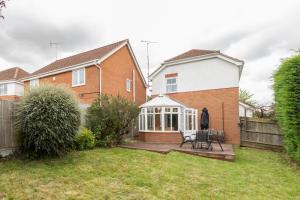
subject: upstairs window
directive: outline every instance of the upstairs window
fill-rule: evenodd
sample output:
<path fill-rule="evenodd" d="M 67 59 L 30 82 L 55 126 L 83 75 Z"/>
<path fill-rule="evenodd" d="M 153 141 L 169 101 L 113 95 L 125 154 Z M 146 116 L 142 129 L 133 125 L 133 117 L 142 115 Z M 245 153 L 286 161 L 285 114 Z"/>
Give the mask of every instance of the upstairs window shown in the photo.
<path fill-rule="evenodd" d="M 76 86 L 84 85 L 85 83 L 85 68 L 81 68 L 83 69 L 73 70 L 72 73 L 72 85 L 73 87 Z"/>
<path fill-rule="evenodd" d="M 0 84 L 0 96 L 5 95 L 7 95 L 7 84 Z"/>
<path fill-rule="evenodd" d="M 39 85 L 39 79 L 33 79 L 31 80 L 30 81 L 30 88 L 31 88 L 35 87 Z"/>
<path fill-rule="evenodd" d="M 130 92 L 131 90 L 131 80 L 130 79 L 126 79 L 126 88 L 127 92 Z"/>
<path fill-rule="evenodd" d="M 167 78 L 166 81 L 166 92 L 169 93 L 176 92 L 177 90 L 177 78 L 175 77 L 171 78 Z"/>

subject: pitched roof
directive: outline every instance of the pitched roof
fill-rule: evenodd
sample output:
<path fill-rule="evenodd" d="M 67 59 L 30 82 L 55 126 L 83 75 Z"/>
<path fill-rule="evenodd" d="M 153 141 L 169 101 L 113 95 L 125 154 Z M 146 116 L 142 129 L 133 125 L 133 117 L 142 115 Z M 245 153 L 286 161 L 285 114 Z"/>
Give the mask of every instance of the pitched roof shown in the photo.
<path fill-rule="evenodd" d="M 29 73 L 18 67 L 12 67 L 14 68 L 5 69 L 7 70 L 0 71 L 0 81 L 9 80 L 17 80 L 24 77 L 29 75 Z"/>
<path fill-rule="evenodd" d="M 209 50 L 193 49 L 190 50 L 174 57 L 167 60 L 165 60 L 165 62 L 176 61 L 174 60 L 179 60 L 183 59 L 188 58 L 199 56 L 215 53 L 217 53 L 220 51 Z"/>
<path fill-rule="evenodd" d="M 181 54 L 167 60 L 164 61 L 167 62 L 168 62 L 180 60 L 188 58 L 191 58 L 201 56 L 212 54 L 218 54 L 223 56 L 234 60 L 239 62 L 243 62 L 241 60 L 231 57 L 220 52 L 220 50 L 209 50 L 197 49 L 193 49 Z"/>
<path fill-rule="evenodd" d="M 62 68 L 79 64 L 97 59 L 99 59 L 103 57 L 109 53 L 113 50 L 121 45 L 128 40 L 124 40 L 111 44 L 98 48 L 88 51 L 84 52 L 71 56 L 58 60 L 32 73 L 31 75 L 36 75 L 49 72 L 55 70 L 57 70 Z"/>
<path fill-rule="evenodd" d="M 165 106 L 170 107 L 188 107 L 170 98 L 169 96 L 165 95 L 159 95 L 149 101 L 141 105 L 140 108 L 149 107 L 161 107 Z"/>

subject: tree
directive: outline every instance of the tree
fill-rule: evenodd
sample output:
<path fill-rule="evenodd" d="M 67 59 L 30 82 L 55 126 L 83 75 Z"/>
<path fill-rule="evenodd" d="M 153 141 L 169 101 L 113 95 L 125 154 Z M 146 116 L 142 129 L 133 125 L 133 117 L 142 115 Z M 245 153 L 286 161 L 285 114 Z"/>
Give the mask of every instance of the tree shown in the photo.
<path fill-rule="evenodd" d="M 131 132 L 133 128 L 135 120 L 136 120 L 139 114 L 139 107 L 134 103 L 118 95 L 119 96 L 100 95 L 94 102 L 87 110 L 86 120 L 86 124 L 89 129 L 95 134 L 96 138 L 96 146 L 113 146 L 122 142 L 123 136 Z"/>
<path fill-rule="evenodd" d="M 279 123 L 284 134 L 284 145 L 289 155 L 294 159 L 300 163 L 300 54 L 298 53 L 293 56 L 286 59 L 282 60 L 281 64 L 278 69 L 273 75 L 274 83 L 273 87 L 275 96 L 275 101 L 276 117 Z"/>
<path fill-rule="evenodd" d="M 256 101 L 251 98 L 253 98 L 253 94 L 250 93 L 250 92 L 246 90 L 240 89 L 239 100 L 247 104 L 251 105 L 255 107 L 255 106 L 257 103 Z"/>
<path fill-rule="evenodd" d="M 59 156 L 69 151 L 73 147 L 75 136 L 79 128 L 80 122 L 80 111 L 78 103 L 73 94 L 68 88 L 50 85 L 45 85 L 30 89 L 18 104 L 16 114 L 16 124 L 20 139 L 20 149 L 24 155 L 33 158 L 39 158 L 45 156 Z"/>
<path fill-rule="evenodd" d="M 5 8 L 6 8 L 6 1 L 8 0 L 0 0 L 0 18 L 4 18 L 4 17 L 1 13 L 2 9 Z"/>

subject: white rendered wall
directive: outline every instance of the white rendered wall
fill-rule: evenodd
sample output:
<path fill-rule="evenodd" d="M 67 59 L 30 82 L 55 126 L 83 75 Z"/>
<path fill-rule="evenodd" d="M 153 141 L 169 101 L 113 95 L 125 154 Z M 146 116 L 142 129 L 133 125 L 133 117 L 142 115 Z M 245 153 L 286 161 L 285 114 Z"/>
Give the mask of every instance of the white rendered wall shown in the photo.
<path fill-rule="evenodd" d="M 239 87 L 239 67 L 233 64 L 218 58 L 209 59 L 198 61 L 175 65 L 169 66 L 161 71 L 153 78 L 152 83 L 152 95 L 162 94 L 166 94 L 166 81 L 165 74 L 178 73 L 177 82 L 177 92 L 183 92 L 204 90 L 235 87 Z"/>

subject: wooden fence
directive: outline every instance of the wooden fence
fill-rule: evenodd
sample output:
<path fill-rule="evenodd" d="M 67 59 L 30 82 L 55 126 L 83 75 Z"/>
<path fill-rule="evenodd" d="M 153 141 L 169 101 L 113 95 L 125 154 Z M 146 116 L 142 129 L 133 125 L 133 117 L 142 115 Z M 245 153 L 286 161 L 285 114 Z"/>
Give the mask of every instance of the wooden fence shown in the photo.
<path fill-rule="evenodd" d="M 15 102 L 11 101 L 6 101 L 0 100 L 0 155 L 5 155 L 11 152 L 16 147 L 17 143 L 17 138 L 16 133 L 14 127 L 15 119 L 14 121 L 15 106 Z"/>
<path fill-rule="evenodd" d="M 240 118 L 241 128 L 241 146 L 260 148 L 275 150 L 283 150 L 283 136 L 281 131 L 280 128 L 277 123 L 271 120 L 262 119 L 254 118 L 248 118 L 242 117 Z"/>

